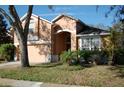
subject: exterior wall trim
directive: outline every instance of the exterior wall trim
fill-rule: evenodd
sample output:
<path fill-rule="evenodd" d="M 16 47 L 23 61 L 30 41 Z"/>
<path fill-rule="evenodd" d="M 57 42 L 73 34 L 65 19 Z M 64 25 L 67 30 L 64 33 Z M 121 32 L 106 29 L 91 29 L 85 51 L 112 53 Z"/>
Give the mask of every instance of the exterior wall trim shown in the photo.
<path fill-rule="evenodd" d="M 64 30 L 59 30 L 55 33 L 57 34 L 63 32 L 71 32 L 73 31 L 66 29 L 62 29 Z"/>
<path fill-rule="evenodd" d="M 85 34 L 81 35 L 81 34 L 76 35 L 77 37 L 88 36 L 103 36 L 110 35 L 110 33 L 102 33 L 98 34 Z"/>
<path fill-rule="evenodd" d="M 38 41 L 29 42 L 28 40 L 27 45 L 31 45 L 38 44 L 36 45 L 40 44 L 44 44 L 48 45 L 52 43 L 50 41 L 42 42 L 36 42 Z M 19 45 L 19 43 L 14 43 L 15 46 Z"/>

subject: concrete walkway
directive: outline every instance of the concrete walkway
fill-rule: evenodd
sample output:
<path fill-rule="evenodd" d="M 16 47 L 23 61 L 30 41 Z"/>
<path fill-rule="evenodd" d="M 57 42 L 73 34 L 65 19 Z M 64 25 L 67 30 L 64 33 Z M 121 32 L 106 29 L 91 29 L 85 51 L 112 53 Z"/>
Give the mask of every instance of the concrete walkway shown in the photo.
<path fill-rule="evenodd" d="M 80 86 L 70 85 L 56 84 L 46 83 L 40 82 L 30 81 L 18 80 L 10 79 L 0 78 L 0 85 L 8 86 L 13 87 L 78 87 Z"/>
<path fill-rule="evenodd" d="M 6 68 L 10 68 L 17 67 L 21 66 L 21 62 L 19 61 L 12 61 L 14 62 L 9 62 L 1 63 L 0 65 L 0 69 Z M 32 66 L 37 64 L 41 64 L 42 63 L 30 62 L 31 67 Z"/>
<path fill-rule="evenodd" d="M 21 63 L 19 61 L 13 62 L 15 61 L 11 62 L 8 62 L 0 64 L 0 67 L 5 66 L 12 65 L 16 65 Z"/>
<path fill-rule="evenodd" d="M 18 61 L 14 62 L 8 62 L 0 64 L 0 69 L 7 68 L 11 68 L 20 66 L 22 64 Z"/>

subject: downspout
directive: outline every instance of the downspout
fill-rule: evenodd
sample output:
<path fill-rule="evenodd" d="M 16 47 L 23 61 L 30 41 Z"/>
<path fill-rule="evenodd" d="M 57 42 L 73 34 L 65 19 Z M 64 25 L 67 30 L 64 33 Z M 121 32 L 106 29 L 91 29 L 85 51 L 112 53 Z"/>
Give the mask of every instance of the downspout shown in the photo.
<path fill-rule="evenodd" d="M 40 19 L 38 15 L 38 29 L 37 27 L 38 32 L 37 33 L 38 39 L 39 41 L 40 33 L 39 35 L 40 27 Z"/>

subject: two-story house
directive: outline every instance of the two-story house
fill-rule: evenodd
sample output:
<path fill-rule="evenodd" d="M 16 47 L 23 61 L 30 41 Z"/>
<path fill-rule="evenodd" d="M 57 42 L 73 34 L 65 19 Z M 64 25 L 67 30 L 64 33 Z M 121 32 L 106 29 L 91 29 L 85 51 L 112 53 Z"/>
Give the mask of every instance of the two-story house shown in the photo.
<path fill-rule="evenodd" d="M 96 49 L 94 48 L 101 49 L 102 47 L 102 38 L 105 37 L 109 36 L 109 33 L 108 33 L 104 30 L 89 26 L 82 22 L 81 20 L 73 18 L 73 17 L 66 15 L 63 14 L 59 15 L 51 21 L 49 21 L 40 17 L 36 15 L 32 14 L 29 27 L 28 42 L 28 47 L 29 61 L 32 62 L 36 62 L 40 63 L 45 62 L 58 61 L 59 56 L 62 52 L 67 50 L 70 49 L 73 51 L 77 50 L 78 49 L 87 49 L 91 50 Z M 16 51 L 15 60 L 19 60 L 19 44 L 16 36 L 14 33 L 14 44 L 16 47 Z M 21 18 L 22 24 L 26 23 L 25 22 L 25 20 L 26 14 Z"/>

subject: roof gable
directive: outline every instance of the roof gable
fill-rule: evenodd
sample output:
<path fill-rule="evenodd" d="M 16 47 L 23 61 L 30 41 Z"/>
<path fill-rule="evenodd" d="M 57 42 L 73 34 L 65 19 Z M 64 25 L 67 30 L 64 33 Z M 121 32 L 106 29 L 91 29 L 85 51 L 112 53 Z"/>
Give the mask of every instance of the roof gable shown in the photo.
<path fill-rule="evenodd" d="M 67 17 L 73 20 L 78 21 L 80 20 L 75 18 L 74 17 L 63 14 L 61 14 L 59 15 L 52 20 L 51 22 L 53 23 L 57 21 L 63 17 Z"/>
<path fill-rule="evenodd" d="M 34 14 L 31 15 L 35 18 L 38 18 L 39 17 L 39 19 L 51 24 L 53 24 L 51 22 L 47 20 L 38 16 Z M 27 13 L 19 19 L 22 21 L 24 21 L 27 15 Z"/>

